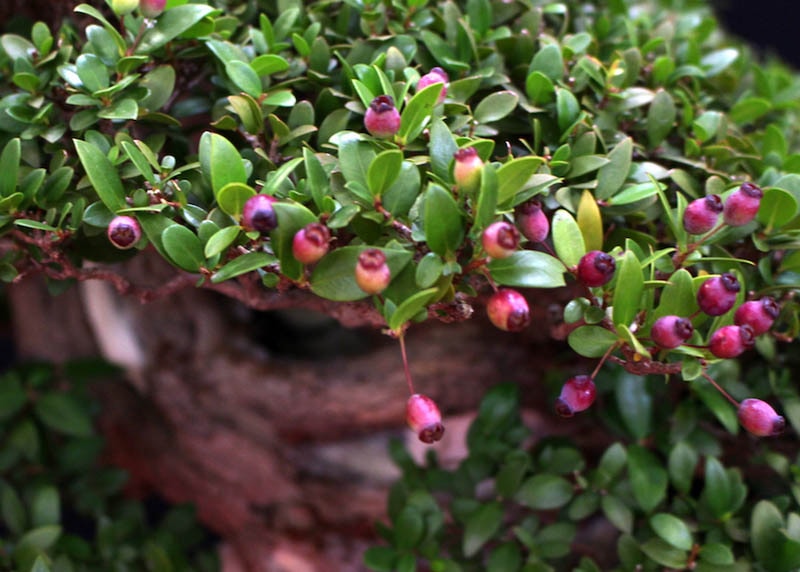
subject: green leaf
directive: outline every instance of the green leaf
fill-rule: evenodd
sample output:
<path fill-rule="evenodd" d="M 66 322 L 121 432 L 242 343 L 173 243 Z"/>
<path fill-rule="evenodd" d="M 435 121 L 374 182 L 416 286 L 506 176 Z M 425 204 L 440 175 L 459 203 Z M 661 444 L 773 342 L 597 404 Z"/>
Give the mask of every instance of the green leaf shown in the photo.
<path fill-rule="evenodd" d="M 597 200 L 607 200 L 619 190 L 626 180 L 630 171 L 632 161 L 633 143 L 631 137 L 626 137 L 616 145 L 607 156 L 609 162 L 598 169 L 597 178 L 597 186 L 594 193 Z"/>
<path fill-rule="evenodd" d="M 278 202 L 273 204 L 277 219 L 277 226 L 270 234 L 274 252 L 279 259 L 282 273 L 294 279 L 300 279 L 304 271 L 303 264 L 296 260 L 293 255 L 292 248 L 293 240 L 296 233 L 308 224 L 317 221 L 317 217 L 308 209 L 301 204 L 285 202 Z"/>
<path fill-rule="evenodd" d="M 555 90 L 552 80 L 540 71 L 533 71 L 526 79 L 526 93 L 534 105 L 542 105 L 552 100 Z"/>
<path fill-rule="evenodd" d="M 283 183 L 289 178 L 292 173 L 303 161 L 303 157 L 296 157 L 285 162 L 277 169 L 268 174 L 263 192 L 273 195 L 277 194 Z"/>
<path fill-rule="evenodd" d="M 60 499 L 58 491 L 54 486 L 42 486 L 36 489 L 31 502 L 31 518 L 32 526 L 36 527 L 48 525 L 55 525 L 60 523 L 61 517 Z"/>
<path fill-rule="evenodd" d="M 354 134 L 348 133 L 338 139 L 337 143 L 339 147 L 339 167 L 346 181 L 351 182 L 357 182 L 368 188 L 367 175 L 369 166 L 375 158 L 376 154 L 371 145 Z"/>
<path fill-rule="evenodd" d="M 89 92 L 93 93 L 104 89 L 109 86 L 109 72 L 107 67 L 97 55 L 89 53 L 87 54 L 81 54 L 76 60 L 76 71 L 83 85 Z"/>
<path fill-rule="evenodd" d="M 685 569 L 688 555 L 685 551 L 675 548 L 659 538 L 653 538 L 642 544 L 641 549 L 650 559 L 663 566 L 676 569 Z"/>
<path fill-rule="evenodd" d="M 218 283 L 255 270 L 259 269 L 277 262 L 277 258 L 270 254 L 263 252 L 250 252 L 236 258 L 225 265 L 212 275 L 211 280 L 212 283 Z"/>
<path fill-rule="evenodd" d="M 676 120 L 677 112 L 674 101 L 668 92 L 664 90 L 658 90 L 650 106 L 647 117 L 647 134 L 650 147 L 657 147 L 666 137 L 672 129 Z"/>
<path fill-rule="evenodd" d="M 139 105 L 143 108 L 153 111 L 159 110 L 168 102 L 174 91 L 176 78 L 176 73 L 172 66 L 168 65 L 160 65 L 148 72 L 139 82 L 139 86 L 147 89 L 147 95 L 138 101 Z"/>
<path fill-rule="evenodd" d="M 633 512 L 618 496 L 608 494 L 602 497 L 601 502 L 601 507 L 604 514 L 609 521 L 619 530 L 626 533 L 631 533 L 633 528 Z"/>
<path fill-rule="evenodd" d="M 261 81 L 257 73 L 248 63 L 238 60 L 234 60 L 226 63 L 225 68 L 227 74 L 236 86 L 249 95 L 255 98 L 259 98 L 262 93 Z"/>
<path fill-rule="evenodd" d="M 600 155 L 583 155 L 576 157 L 570 161 L 570 167 L 567 174 L 568 178 L 576 178 L 596 170 L 611 163 L 606 156 Z"/>
<path fill-rule="evenodd" d="M 764 232 L 767 233 L 780 228 L 792 220 L 798 213 L 798 202 L 794 195 L 789 191 L 778 188 L 769 188 L 764 190 L 764 192 L 756 217 L 759 222 L 766 227 Z"/>
<path fill-rule="evenodd" d="M 636 440 L 640 441 L 649 435 L 652 431 L 653 397 L 648 390 L 647 383 L 648 378 L 621 371 L 615 382 L 615 396 L 618 410 L 622 412 L 622 419 L 625 426 Z"/>
<path fill-rule="evenodd" d="M 472 229 L 473 236 L 475 236 L 492 223 L 496 215 L 498 200 L 498 181 L 497 172 L 492 164 L 485 164 L 482 169 L 477 205 L 474 210 L 474 219 Z"/>
<path fill-rule="evenodd" d="M 668 282 L 663 289 L 659 305 L 655 311 L 653 318 L 655 319 L 667 315 L 689 316 L 697 309 L 697 305 L 692 283 L 692 275 L 685 269 L 680 269 L 673 273 Z"/>
<path fill-rule="evenodd" d="M 215 133 L 206 132 L 201 136 L 199 148 L 199 159 L 204 176 L 211 184 L 214 193 L 216 197 L 221 189 L 231 182 L 247 184 L 247 173 L 241 157 L 235 146 L 224 137 Z"/>
<path fill-rule="evenodd" d="M 719 518 L 729 513 L 732 508 L 733 492 L 731 489 L 731 484 L 724 468 L 717 458 L 707 456 L 705 466 L 705 485 L 701 494 L 701 498 L 711 511 L 713 515 Z"/>
<path fill-rule="evenodd" d="M 503 520 L 504 514 L 504 510 L 501 504 L 497 502 L 492 502 L 483 504 L 468 517 L 464 525 L 464 533 L 462 549 L 465 556 L 469 558 L 477 554 L 486 543 L 497 533 Z"/>
<path fill-rule="evenodd" d="M 474 119 L 479 123 L 489 123 L 500 120 L 513 112 L 517 105 L 520 97 L 515 93 L 511 91 L 506 90 L 491 93 L 480 101 L 476 107 L 473 114 Z"/>
<path fill-rule="evenodd" d="M 567 504 L 573 496 L 573 487 L 567 480 L 561 477 L 549 474 L 536 474 L 525 481 L 521 486 L 515 497 L 518 502 L 530 508 L 540 510 L 549 510 L 559 508 Z"/>
<path fill-rule="evenodd" d="M 660 513 L 653 515 L 650 519 L 650 524 L 656 534 L 673 547 L 686 551 L 691 550 L 694 543 L 691 532 L 683 520 L 671 514 L 665 513 Z"/>
<path fill-rule="evenodd" d="M 373 196 L 380 197 L 393 183 L 400 173 L 403 160 L 403 153 L 399 150 L 392 149 L 381 152 L 373 159 L 368 168 L 367 175 L 368 187 Z"/>
<path fill-rule="evenodd" d="M 441 83 L 434 83 L 415 94 L 408 103 L 401 114 L 401 123 L 397 135 L 402 142 L 409 143 L 415 140 L 429 120 L 432 110 L 436 103 L 443 86 Z"/>
<path fill-rule="evenodd" d="M 421 512 L 415 507 L 407 504 L 395 519 L 394 525 L 395 525 L 394 535 L 397 548 L 403 550 L 410 550 L 419 544 L 423 537 L 425 524 Z"/>
<path fill-rule="evenodd" d="M 13 138 L 4 147 L 0 159 L 0 197 L 7 197 L 16 191 L 18 181 L 21 152 L 21 142 L 19 138 Z"/>
<path fill-rule="evenodd" d="M 113 212 L 120 210 L 127 207 L 124 189 L 116 168 L 106 156 L 99 149 L 89 142 L 75 139 L 74 144 L 80 160 L 89 180 L 103 203 Z"/>
<path fill-rule="evenodd" d="M 368 247 L 360 246 L 346 246 L 331 251 L 315 266 L 310 279 L 312 291 L 320 297 L 335 301 L 353 301 L 362 299 L 368 296 L 356 284 L 354 274 L 359 254 Z M 413 253 L 403 250 L 386 248 L 381 248 L 387 259 L 387 263 L 393 277 L 397 276 L 410 261 Z"/>
<path fill-rule="evenodd" d="M 92 424 L 88 412 L 78 400 L 69 394 L 49 392 L 41 395 L 34 404 L 34 410 L 39 420 L 47 426 L 61 433 L 72 436 L 85 437 L 93 434 Z"/>
<path fill-rule="evenodd" d="M 432 251 L 447 259 L 451 259 L 464 240 L 464 229 L 462 213 L 451 193 L 438 184 L 429 184 L 425 197 L 424 227 L 427 244 Z"/>
<path fill-rule="evenodd" d="M 565 269 L 563 264 L 557 259 L 547 253 L 529 250 L 516 251 L 508 258 L 491 260 L 487 266 L 494 280 L 499 284 L 509 286 L 532 288 L 557 288 L 565 285 L 564 274 Z"/>
<path fill-rule="evenodd" d="M 595 358 L 603 356 L 611 347 L 619 342 L 618 336 L 612 332 L 600 326 L 588 325 L 579 327 L 569 333 L 568 342 L 571 348 L 579 354 L 585 357 Z"/>
<path fill-rule="evenodd" d="M 403 301 L 392 314 L 388 321 L 388 326 L 391 331 L 399 331 L 402 326 L 417 315 L 421 311 L 430 303 L 438 292 L 438 288 L 430 288 L 418 292 Z"/>
<path fill-rule="evenodd" d="M 19 380 L 14 377 L 7 376 L 0 380 L 0 420 L 4 421 L 10 418 L 20 411 L 28 401 L 28 397 Z"/>
<path fill-rule="evenodd" d="M 242 229 L 237 226 L 229 226 L 216 231 L 207 241 L 204 248 L 204 256 L 209 259 L 226 250 L 238 237 Z"/>
<path fill-rule="evenodd" d="M 665 498 L 668 481 L 668 476 L 661 463 L 650 451 L 638 445 L 631 445 L 628 449 L 628 468 L 632 492 L 638 504 L 645 512 L 649 512 L 659 505 Z"/>
<path fill-rule="evenodd" d="M 573 126 L 580 114 L 580 105 L 576 97 L 569 90 L 561 88 L 556 88 L 556 104 L 558 127 L 559 131 L 563 133 Z"/>
<path fill-rule="evenodd" d="M 257 74 L 262 77 L 285 71 L 289 69 L 289 63 L 281 56 L 274 54 L 263 54 L 254 58 L 250 63 L 250 65 Z"/>
<path fill-rule="evenodd" d="M 567 267 L 571 267 L 576 266 L 584 254 L 586 254 L 586 249 L 580 228 L 575 220 L 569 212 L 563 209 L 559 209 L 554 214 L 551 223 L 551 232 L 554 245 L 557 255 Z"/>
<path fill-rule="evenodd" d="M 618 206 L 633 203 L 656 195 L 660 189 L 666 189 L 666 185 L 660 183 L 650 182 L 645 182 L 638 184 L 629 186 L 612 196 L 606 203 L 610 206 Z"/>
<path fill-rule="evenodd" d="M 691 387 L 700 399 L 712 412 L 715 416 L 730 433 L 737 434 L 739 429 L 737 411 L 725 397 L 705 379 L 701 377 L 691 381 Z"/>
<path fill-rule="evenodd" d="M 744 126 L 760 118 L 772 109 L 772 103 L 767 99 L 755 97 L 748 97 L 737 102 L 731 109 L 729 113 L 729 118 L 731 122 L 740 126 Z"/>
<path fill-rule="evenodd" d="M 172 224 L 165 229 L 161 235 L 163 247 L 169 258 L 174 264 L 180 268 L 189 272 L 197 272 L 206 264 L 203 246 L 200 240 L 196 234 L 188 228 L 178 224 Z"/>
<path fill-rule="evenodd" d="M 396 569 L 397 553 L 394 548 L 387 546 L 370 546 L 364 553 L 364 564 L 372 570 L 376 572 L 392 572 Z"/>
<path fill-rule="evenodd" d="M 628 249 L 617 263 L 616 278 L 616 283 L 619 287 L 614 289 L 612 315 L 615 324 L 630 325 L 642 307 L 642 294 L 644 290 L 644 278 L 640 262 L 632 251 Z"/>
<path fill-rule="evenodd" d="M 152 185 L 157 185 L 157 180 L 153 172 L 153 170 L 149 162 L 145 156 L 135 144 L 129 141 L 123 141 L 119 144 L 131 162 L 145 179 Z"/>
<path fill-rule="evenodd" d="M 188 30 L 206 17 L 219 11 L 211 6 L 196 4 L 186 4 L 171 8 L 162 14 L 156 21 L 155 26 L 146 30 L 134 53 L 141 54 L 149 54 L 162 47 L 175 38 Z"/>
<path fill-rule="evenodd" d="M 444 180 L 450 180 L 450 166 L 453 160 L 454 154 L 458 149 L 457 145 L 450 130 L 441 118 L 433 118 L 430 129 L 429 152 L 432 172 L 438 177 Z"/>
<path fill-rule="evenodd" d="M 260 106 L 253 97 L 246 94 L 240 95 L 232 95 L 227 98 L 234 111 L 239 117 L 246 131 L 251 134 L 258 134 L 262 132 L 264 128 L 264 117 Z"/>
<path fill-rule="evenodd" d="M 248 185 L 237 182 L 232 182 L 223 186 L 217 194 L 217 201 L 219 206 L 222 211 L 238 220 L 242 213 L 244 205 L 250 198 L 256 195 L 256 191 Z"/>
<path fill-rule="evenodd" d="M 560 48 L 557 44 L 548 44 L 540 49 L 533 58 L 529 72 L 539 72 L 548 77 L 554 83 L 560 82 L 563 78 L 565 71 L 563 59 Z"/>
<path fill-rule="evenodd" d="M 771 501 L 761 500 L 756 505 L 752 514 L 750 530 L 750 539 L 754 554 L 759 564 L 769 572 L 788 572 L 800 566 L 800 543 L 787 537 L 785 521 L 780 511 Z"/>
<path fill-rule="evenodd" d="M 104 119 L 117 120 L 121 120 L 136 119 L 138 116 L 138 104 L 133 98 L 124 98 L 114 102 L 109 106 L 97 112 L 97 116 Z"/>
<path fill-rule="evenodd" d="M 701 58 L 700 63 L 705 72 L 706 77 L 710 78 L 720 74 L 737 60 L 739 56 L 739 51 L 734 48 L 724 48 L 706 54 Z"/>
<path fill-rule="evenodd" d="M 0 485 L 2 491 L 0 494 L 0 512 L 4 524 L 14 535 L 21 535 L 27 528 L 28 517 L 24 505 L 13 487 L 4 483 Z"/>
<path fill-rule="evenodd" d="M 603 229 L 602 218 L 598 204 L 592 192 L 586 189 L 581 195 L 577 211 L 577 223 L 581 231 L 587 250 L 601 250 L 603 245 Z"/>
<path fill-rule="evenodd" d="M 668 461 L 668 469 L 671 481 L 676 490 L 685 494 L 689 493 L 694 477 L 698 460 L 698 455 L 692 446 L 684 441 L 679 441 L 673 448 L 670 453 Z"/>
<path fill-rule="evenodd" d="M 723 566 L 729 566 L 734 564 L 735 562 L 734 554 L 730 548 L 724 544 L 720 543 L 706 543 L 701 547 L 700 554 L 700 558 L 702 562 L 714 565 Z"/>
<path fill-rule="evenodd" d="M 544 161 L 541 157 L 531 156 L 525 156 L 516 158 L 506 162 L 497 169 L 498 190 L 497 193 L 497 203 L 503 205 L 509 202 L 519 193 L 528 188 L 531 184 L 531 180 Z"/>

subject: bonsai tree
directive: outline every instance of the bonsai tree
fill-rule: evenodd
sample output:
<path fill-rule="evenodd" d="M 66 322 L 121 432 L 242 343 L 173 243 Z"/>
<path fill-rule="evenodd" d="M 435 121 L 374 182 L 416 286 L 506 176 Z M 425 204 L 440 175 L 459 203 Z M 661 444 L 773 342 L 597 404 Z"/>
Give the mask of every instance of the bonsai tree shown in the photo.
<path fill-rule="evenodd" d="M 60 26 L 21 22 L 0 37 L 0 229 L 3 246 L 0 277 L 7 283 L 24 354 L 52 357 L 55 335 L 68 332 L 60 347 L 69 357 L 97 351 L 127 367 L 130 385 L 101 391 L 111 457 L 170 500 L 198 502 L 200 518 L 231 542 L 246 570 L 277 569 L 286 550 L 333 563 L 329 551 L 292 536 L 334 529 L 378 516 L 371 511 L 332 515 L 344 490 L 366 503 L 365 487 L 344 477 L 327 486 L 301 479 L 331 470 L 324 442 L 398 433 L 404 420 L 425 445 L 449 438 L 448 417 L 475 408 L 482 391 L 492 386 L 465 438 L 468 452 L 455 464 L 437 459 L 435 447 L 421 466 L 396 445 L 391 451 L 404 476 L 391 490 L 383 542 L 365 552 L 364 563 L 374 570 L 495 570 L 606 569 L 789 570 L 800 566 L 800 516 L 794 438 L 800 419 L 789 344 L 797 335 L 799 161 L 796 122 L 800 80 L 778 62 L 758 62 L 747 48 L 725 36 L 703 2 L 507 2 L 502 0 L 279 2 L 112 0 L 78 5 Z M 243 307 L 259 311 L 305 309 L 383 334 L 391 346 L 359 331 L 344 358 L 345 342 L 305 363 L 261 355 L 242 366 L 255 345 L 237 334 Z M 23 569 L 48 569 L 59 534 L 16 560 Z M 360 565 L 363 536 L 346 553 L 328 570 Z M 297 322 L 268 322 L 272 340 L 297 331 Z M 524 412 L 534 412 L 544 438 L 526 428 Z M 343 448 L 348 470 L 366 450 Z M 83 304 L 87 318 L 63 316 L 71 304 Z M 32 397 L 39 423 L 57 425 Z M 57 297 L 49 303 L 37 294 L 42 283 Z M 6 417 L 21 414 L 25 400 L 15 400 Z M 103 284 L 138 305 L 112 299 Z"/>

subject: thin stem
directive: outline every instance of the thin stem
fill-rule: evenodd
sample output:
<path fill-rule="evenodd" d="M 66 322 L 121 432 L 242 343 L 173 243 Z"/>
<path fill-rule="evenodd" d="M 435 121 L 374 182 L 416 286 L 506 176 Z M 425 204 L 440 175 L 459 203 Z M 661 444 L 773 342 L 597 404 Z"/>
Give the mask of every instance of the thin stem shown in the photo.
<path fill-rule="evenodd" d="M 741 404 L 736 400 L 727 392 L 712 378 L 704 371 L 700 374 L 710 383 L 729 401 L 738 409 Z"/>
<path fill-rule="evenodd" d="M 590 379 L 594 380 L 598 374 L 600 369 L 605 362 L 609 357 L 619 346 L 619 342 L 618 342 L 611 345 L 602 357 L 591 374 Z"/>
<path fill-rule="evenodd" d="M 399 335 L 399 340 L 404 370 L 405 375 L 408 387 L 411 395 L 416 394 L 414 387 L 409 367 L 405 343 L 405 331 Z"/>

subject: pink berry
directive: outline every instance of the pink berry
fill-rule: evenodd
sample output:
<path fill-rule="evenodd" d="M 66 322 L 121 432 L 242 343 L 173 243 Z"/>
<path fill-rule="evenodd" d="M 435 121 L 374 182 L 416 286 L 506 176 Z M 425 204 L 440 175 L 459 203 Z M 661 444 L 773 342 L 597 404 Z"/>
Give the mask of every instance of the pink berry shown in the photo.
<path fill-rule="evenodd" d="M 481 174 L 484 163 L 478 155 L 477 150 L 473 147 L 466 147 L 460 149 L 454 153 L 454 169 L 453 174 L 457 189 L 470 193 L 477 192 L 480 182 Z"/>
<path fill-rule="evenodd" d="M 712 354 L 719 358 L 735 358 L 754 345 L 754 334 L 752 328 L 747 325 L 740 326 L 734 325 L 728 325 L 720 328 L 714 332 L 709 342 L 709 349 Z"/>
<path fill-rule="evenodd" d="M 258 194 L 251 197 L 245 202 L 242 213 L 242 225 L 249 231 L 257 231 L 263 236 L 274 230 L 277 226 L 277 216 L 272 205 L 277 201 L 274 197 L 264 194 Z"/>
<path fill-rule="evenodd" d="M 507 258 L 516 252 L 520 239 L 520 235 L 515 226 L 505 221 L 499 221 L 489 225 L 484 231 L 482 235 L 482 245 L 487 254 L 492 258 L 498 259 Z"/>
<path fill-rule="evenodd" d="M 401 119 L 400 113 L 395 106 L 393 98 L 387 95 L 380 95 L 371 102 L 366 112 L 364 122 L 365 127 L 370 134 L 378 138 L 387 138 L 391 137 L 397 133 L 400 127 Z"/>
<path fill-rule="evenodd" d="M 145 18 L 155 18 L 163 12 L 165 8 L 166 0 L 140 0 L 139 7 L 140 11 Z"/>
<path fill-rule="evenodd" d="M 742 401 L 738 410 L 738 419 L 742 426 L 749 432 L 757 436 L 774 436 L 782 433 L 785 428 L 785 421 L 783 417 L 777 414 L 771 406 L 762 400 L 749 398 Z"/>
<path fill-rule="evenodd" d="M 763 191 L 756 185 L 745 181 L 736 191 L 729 195 L 724 205 L 723 218 L 726 224 L 733 226 L 740 226 L 751 222 L 755 217 L 760 205 L 760 201 L 763 196 Z"/>
<path fill-rule="evenodd" d="M 765 297 L 759 300 L 749 301 L 744 303 L 738 307 L 734 315 L 734 323 L 737 325 L 749 325 L 756 336 L 760 335 L 768 331 L 780 313 L 780 309 L 775 299 L 769 297 Z"/>
<path fill-rule="evenodd" d="M 307 225 L 296 233 L 293 238 L 292 248 L 293 256 L 300 262 L 307 265 L 316 263 L 328 252 L 329 248 L 330 232 L 326 226 L 318 222 L 314 222 Z"/>
<path fill-rule="evenodd" d="M 530 315 L 528 303 L 524 296 L 515 290 L 511 289 L 501 289 L 492 295 L 487 305 L 487 313 L 490 320 L 497 328 L 506 331 L 516 332 L 520 331 L 529 325 L 530 321 Z"/>
<path fill-rule="evenodd" d="M 378 294 L 384 290 L 389 284 L 391 280 L 391 273 L 386 261 L 386 255 L 379 249 L 369 248 L 360 253 L 355 271 L 355 280 L 360 289 L 366 293 L 372 295 Z"/>
<path fill-rule="evenodd" d="M 593 380 L 590 376 L 584 375 L 580 375 L 569 378 L 563 386 L 559 397 L 556 401 L 555 408 L 557 414 L 563 417 L 571 417 L 576 413 L 584 410 L 591 406 L 595 399 L 596 393 L 596 388 Z"/>
<path fill-rule="evenodd" d="M 431 444 L 441 439 L 445 430 L 441 420 L 441 414 L 437 406 L 433 400 L 427 396 L 420 394 L 412 394 L 407 402 L 406 409 L 406 419 L 409 426 L 418 436 L 421 441 L 427 444 Z"/>
<path fill-rule="evenodd" d="M 547 238 L 550 228 L 549 220 L 542 209 L 541 203 L 537 200 L 531 200 L 522 204 L 517 208 L 516 215 L 516 223 L 521 233 L 530 241 L 536 243 L 542 242 Z"/>
<path fill-rule="evenodd" d="M 110 242 L 118 249 L 130 249 L 141 239 L 142 233 L 141 227 L 137 219 L 130 216 L 122 215 L 118 215 L 113 218 L 109 224 L 107 231 L 107 235 Z"/>
<path fill-rule="evenodd" d="M 610 255 L 601 251 L 590 251 L 583 256 L 580 260 L 577 269 L 577 279 L 588 287 L 596 287 L 603 286 L 611 280 L 616 270 L 616 260 Z"/>
<path fill-rule="evenodd" d="M 683 219 L 683 224 L 686 231 L 691 234 L 703 234 L 711 230 L 717 223 L 720 214 L 723 210 L 723 206 L 722 201 L 718 194 L 713 194 L 694 200 L 688 204 L 684 212 Z"/>
<path fill-rule="evenodd" d="M 692 336 L 694 330 L 691 321 L 685 318 L 673 315 L 668 315 L 658 318 L 654 323 L 651 330 L 651 337 L 654 343 L 661 348 L 666 349 L 672 349 L 681 345 Z"/>
<path fill-rule="evenodd" d="M 700 287 L 697 293 L 697 302 L 701 311 L 711 316 L 718 316 L 726 313 L 733 307 L 736 301 L 737 294 L 741 287 L 737 279 L 733 274 L 726 273 L 717 276 L 713 276 L 705 281 Z"/>
<path fill-rule="evenodd" d="M 437 103 L 443 103 L 447 94 L 447 84 L 449 81 L 449 76 L 441 67 L 434 67 L 426 74 L 421 77 L 418 82 L 416 88 L 418 92 L 433 84 L 439 83 L 444 84 L 437 100 Z"/>

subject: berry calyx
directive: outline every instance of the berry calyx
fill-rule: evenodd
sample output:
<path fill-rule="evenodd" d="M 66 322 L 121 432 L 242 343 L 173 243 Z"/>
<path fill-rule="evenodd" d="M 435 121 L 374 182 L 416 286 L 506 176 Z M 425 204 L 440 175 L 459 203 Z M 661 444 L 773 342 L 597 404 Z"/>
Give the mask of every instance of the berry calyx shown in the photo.
<path fill-rule="evenodd" d="M 123 250 L 132 248 L 141 238 L 142 234 L 141 226 L 137 219 L 126 215 L 118 215 L 113 218 L 109 224 L 107 231 L 108 240 L 117 248 Z"/>
<path fill-rule="evenodd" d="M 380 294 L 389 284 L 391 280 L 391 273 L 386 261 L 386 255 L 379 249 L 369 248 L 360 253 L 355 271 L 355 280 L 360 289 L 366 293 L 372 295 Z"/>
<path fill-rule="evenodd" d="M 318 222 L 312 222 L 307 225 L 296 233 L 293 238 L 292 248 L 293 256 L 300 262 L 307 265 L 316 263 L 328 252 L 329 248 L 330 232 L 326 226 Z"/>
<path fill-rule="evenodd" d="M 577 269 L 577 279 L 588 287 L 596 287 L 603 286 L 611 280 L 616 270 L 616 262 L 613 256 L 607 253 L 600 251 L 590 251 L 583 256 L 580 260 Z"/>
<path fill-rule="evenodd" d="M 557 399 L 555 405 L 555 410 L 557 414 L 563 417 L 571 417 L 576 413 L 584 410 L 591 406 L 595 399 L 596 393 L 596 388 L 593 379 L 587 375 L 580 375 L 569 378 L 562 387 L 560 395 Z"/>
<path fill-rule="evenodd" d="M 726 224 L 733 226 L 740 226 L 751 222 L 755 217 L 760 205 L 760 201 L 763 196 L 763 191 L 753 183 L 745 182 L 735 191 L 729 195 L 724 205 L 723 218 Z"/>
<path fill-rule="evenodd" d="M 742 401 L 738 409 L 738 418 L 741 425 L 750 433 L 757 436 L 774 436 L 782 433 L 785 428 L 786 423 L 784 418 L 776 413 L 774 409 L 767 403 L 759 399 L 749 398 Z"/>
<path fill-rule="evenodd" d="M 701 311 L 710 316 L 718 316 L 726 313 L 733 307 L 736 301 L 737 294 L 741 287 L 739 282 L 733 274 L 729 273 L 724 273 L 717 276 L 713 276 L 702 283 L 697 293 L 696 300 Z"/>
<path fill-rule="evenodd" d="M 473 147 L 466 147 L 460 149 L 454 153 L 454 169 L 453 174 L 456 187 L 460 190 L 469 193 L 477 192 L 480 182 L 481 174 L 484 163 L 478 155 L 477 150 Z"/>
<path fill-rule="evenodd" d="M 421 77 L 418 82 L 416 88 L 417 92 L 421 91 L 425 88 L 433 84 L 439 83 L 444 84 L 438 97 L 437 103 L 443 103 L 447 94 L 447 85 L 449 81 L 449 76 L 441 67 L 434 67 L 426 74 Z"/>
<path fill-rule="evenodd" d="M 401 118 L 400 114 L 395 105 L 393 98 L 387 95 L 380 95 L 372 100 L 365 114 L 364 123 L 365 127 L 370 134 L 378 138 L 389 138 L 396 134 L 400 128 Z"/>
<path fill-rule="evenodd" d="M 711 230 L 717 223 L 720 214 L 723 210 L 723 204 L 719 195 L 712 194 L 701 198 L 694 200 L 688 204 L 684 212 L 683 219 L 683 224 L 686 231 L 691 234 L 703 234 Z"/>
<path fill-rule="evenodd" d="M 437 406 L 433 400 L 427 396 L 420 394 L 414 394 L 409 397 L 406 406 L 406 420 L 410 428 L 417 434 L 420 441 L 427 444 L 431 444 L 441 439 L 444 433 L 445 429 L 441 421 L 441 414 Z"/>
<path fill-rule="evenodd" d="M 500 259 L 507 258 L 514 253 L 519 245 L 520 237 L 519 231 L 511 223 L 504 221 L 499 221 L 489 225 L 482 234 L 482 247 L 490 258 Z"/>
<path fill-rule="evenodd" d="M 692 335 L 694 330 L 691 321 L 686 318 L 673 315 L 667 315 L 659 318 L 655 321 L 651 329 L 651 340 L 658 346 L 663 349 L 673 349 L 681 345 L 689 339 Z"/>
<path fill-rule="evenodd" d="M 714 332 L 709 342 L 709 350 L 715 357 L 722 358 L 731 358 L 736 357 L 754 345 L 754 333 L 751 327 L 747 325 L 728 325 L 720 328 Z"/>
<path fill-rule="evenodd" d="M 516 332 L 520 331 L 529 325 L 530 321 L 530 313 L 527 301 L 520 293 L 512 289 L 501 289 L 493 294 L 487 305 L 487 313 L 489 318 L 493 325 L 500 329 L 505 331 Z"/>
<path fill-rule="evenodd" d="M 780 313 L 780 308 L 774 298 L 766 297 L 759 300 L 749 301 L 744 303 L 738 307 L 734 315 L 734 323 L 737 325 L 749 325 L 756 336 L 763 334 L 769 330 Z"/>
<path fill-rule="evenodd" d="M 518 228 L 524 237 L 532 242 L 537 243 L 543 242 L 548 236 L 550 229 L 550 225 L 549 220 L 543 211 L 541 203 L 537 200 L 529 200 L 518 207 L 516 211 L 516 221 Z"/>
<path fill-rule="evenodd" d="M 278 201 L 270 195 L 262 194 L 258 194 L 251 197 L 245 202 L 242 213 L 242 224 L 246 230 L 259 232 L 262 236 L 266 235 L 277 227 L 277 216 L 272 204 Z"/>
<path fill-rule="evenodd" d="M 150 19 L 155 18 L 163 12 L 166 4 L 166 0 L 140 0 L 139 9 L 143 16 Z"/>

